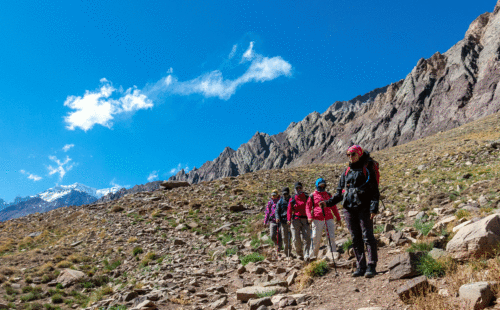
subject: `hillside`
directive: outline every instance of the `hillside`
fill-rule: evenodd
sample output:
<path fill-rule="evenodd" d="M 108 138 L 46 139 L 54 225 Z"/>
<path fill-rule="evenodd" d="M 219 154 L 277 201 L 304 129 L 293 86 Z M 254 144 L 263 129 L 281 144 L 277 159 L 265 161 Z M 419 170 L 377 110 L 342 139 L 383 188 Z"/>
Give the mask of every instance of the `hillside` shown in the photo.
<path fill-rule="evenodd" d="M 306 276 L 307 270 L 301 261 L 282 258 L 278 261 L 273 258 L 274 250 L 267 240 L 267 229 L 262 225 L 263 209 L 271 189 L 290 186 L 299 179 L 310 192 L 314 181 L 319 176 L 326 179 L 331 190 L 345 168 L 345 164 L 316 164 L 292 168 L 263 171 L 167 190 L 129 194 L 114 201 L 95 203 L 86 206 L 63 208 L 0 223 L 0 305 L 18 309 L 40 309 L 44 304 L 47 309 L 96 308 L 122 305 L 127 308 L 146 309 L 248 309 L 248 305 L 238 300 L 236 290 L 255 284 L 272 285 L 275 301 L 286 309 L 358 309 L 369 305 L 389 307 L 393 309 L 407 309 L 394 292 L 405 280 L 388 281 L 387 265 L 395 253 L 403 253 L 408 244 L 435 240 L 441 244 L 451 236 L 451 230 L 432 237 L 428 229 L 445 216 L 457 214 L 450 227 L 460 223 L 459 218 L 473 219 L 497 212 L 500 207 L 500 114 L 495 114 L 455 129 L 373 153 L 373 157 L 381 163 L 381 186 L 386 208 L 376 217 L 377 235 L 381 243 L 379 275 L 373 279 L 354 280 L 347 274 L 354 261 L 345 252 L 338 261 L 340 276 L 335 278 L 333 270 L 319 278 L 310 279 Z M 448 290 L 452 297 L 460 284 L 479 277 L 479 271 L 489 266 L 472 261 L 474 270 L 466 263 L 455 268 L 465 274 L 460 278 L 451 271 L 446 277 L 431 281 L 440 289 Z M 66 275 L 65 267 L 81 271 L 83 277 L 74 283 L 61 279 L 61 272 Z M 389 233 L 399 235 L 403 243 L 386 241 L 385 223 L 395 227 Z M 338 247 L 348 243 L 348 234 L 344 227 L 336 231 Z M 433 293 L 430 297 L 455 305 L 454 297 L 445 298 Z M 249 260 L 258 262 L 260 254 L 264 261 L 241 266 Z M 424 211 L 420 222 L 415 220 L 415 214 Z M 312 281 L 311 286 L 299 287 L 305 281 Z M 332 292 L 321 295 L 318 290 Z"/>
<path fill-rule="evenodd" d="M 497 86 L 500 80 L 500 3 L 496 4 L 493 13 L 484 13 L 472 22 L 463 39 L 442 54 L 438 52 L 428 59 L 420 59 L 406 78 L 348 101 L 340 101 L 333 103 L 324 113 L 313 112 L 298 123 L 291 123 L 285 131 L 275 135 L 257 132 L 248 142 L 243 144 L 236 150 L 227 147 L 215 160 L 206 162 L 198 169 L 193 169 L 188 173 L 181 171 L 169 180 L 186 180 L 192 183 L 213 180 L 223 177 L 234 176 L 249 172 L 287 167 L 296 167 L 306 164 L 336 162 L 343 159 L 343 150 L 352 143 L 363 145 L 372 150 L 380 150 L 392 146 L 399 145 L 446 130 L 457 127 L 490 114 L 500 111 L 500 92 Z"/>

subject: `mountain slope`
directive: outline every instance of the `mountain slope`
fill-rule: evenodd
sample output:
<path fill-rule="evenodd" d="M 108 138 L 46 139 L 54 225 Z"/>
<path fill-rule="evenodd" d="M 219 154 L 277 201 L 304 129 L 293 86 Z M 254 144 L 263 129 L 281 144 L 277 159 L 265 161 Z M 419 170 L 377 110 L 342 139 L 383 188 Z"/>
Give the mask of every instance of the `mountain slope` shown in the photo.
<path fill-rule="evenodd" d="M 323 113 L 313 112 L 300 122 L 290 124 L 284 132 L 272 136 L 257 132 L 251 139 L 236 150 L 226 148 L 215 160 L 206 162 L 198 169 L 194 169 L 188 173 L 181 171 L 169 180 L 185 180 L 194 183 L 265 169 L 288 167 L 295 167 L 306 164 L 339 161 L 348 146 L 357 143 L 370 150 L 378 150 L 405 143 L 442 131 L 454 128 L 487 115 L 500 111 L 500 92 L 497 88 L 500 77 L 500 1 L 492 13 L 484 13 L 472 22 L 464 38 L 443 54 L 438 52 L 428 59 L 421 59 L 405 79 L 344 102 L 336 102 Z"/>

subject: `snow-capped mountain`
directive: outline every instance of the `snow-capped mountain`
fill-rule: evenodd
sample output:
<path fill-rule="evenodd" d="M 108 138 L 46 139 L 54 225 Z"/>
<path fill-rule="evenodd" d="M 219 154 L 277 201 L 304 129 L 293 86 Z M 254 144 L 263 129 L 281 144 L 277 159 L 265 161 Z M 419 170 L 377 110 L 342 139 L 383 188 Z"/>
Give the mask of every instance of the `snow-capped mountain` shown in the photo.
<path fill-rule="evenodd" d="M 57 208 L 69 206 L 78 206 L 92 203 L 106 195 L 118 192 L 122 188 L 116 187 L 101 189 L 96 189 L 79 183 L 75 183 L 71 185 L 59 185 L 32 196 L 24 197 L 17 197 L 13 203 L 6 203 L 2 200 L 0 203 L 0 221 L 3 221 L 38 212 L 46 212 Z"/>
<path fill-rule="evenodd" d="M 115 187 L 103 189 L 96 189 L 79 183 L 75 183 L 71 185 L 60 185 L 49 189 L 32 197 L 38 197 L 44 200 L 44 201 L 51 202 L 64 196 L 69 194 L 71 191 L 75 191 L 85 193 L 89 195 L 98 199 L 109 193 L 114 193 L 120 190 L 120 187 Z"/>

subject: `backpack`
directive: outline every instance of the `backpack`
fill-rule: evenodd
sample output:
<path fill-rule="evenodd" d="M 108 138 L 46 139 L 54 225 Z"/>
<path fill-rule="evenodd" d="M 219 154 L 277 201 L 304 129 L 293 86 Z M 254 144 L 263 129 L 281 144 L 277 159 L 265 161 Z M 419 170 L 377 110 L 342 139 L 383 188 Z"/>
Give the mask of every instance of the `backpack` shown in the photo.
<path fill-rule="evenodd" d="M 368 176 L 367 182 L 368 182 L 370 175 L 369 177 L 368 165 L 371 164 L 373 169 L 374 170 L 377 183 L 378 185 L 380 182 L 380 178 L 379 163 L 371 158 L 369 158 L 363 167 L 363 174 L 366 176 L 364 177 Z M 345 175 L 346 177 L 349 171 L 350 171 L 350 167 L 347 167 L 346 172 L 345 170 Z"/>

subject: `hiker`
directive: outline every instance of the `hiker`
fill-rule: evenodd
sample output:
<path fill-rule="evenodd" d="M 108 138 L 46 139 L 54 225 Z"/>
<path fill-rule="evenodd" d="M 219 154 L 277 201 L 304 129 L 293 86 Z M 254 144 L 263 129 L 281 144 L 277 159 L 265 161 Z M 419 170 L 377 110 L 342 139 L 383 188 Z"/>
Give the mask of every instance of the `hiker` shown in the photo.
<path fill-rule="evenodd" d="M 281 238 L 282 242 L 280 242 L 283 246 L 285 255 L 290 258 L 291 253 L 289 236 L 290 230 L 290 226 L 287 220 L 288 206 L 291 199 L 290 192 L 288 187 L 284 187 L 282 190 L 282 195 L 280 199 L 277 204 L 277 220 L 280 226 L 281 234 Z"/>
<path fill-rule="evenodd" d="M 377 242 L 374 236 L 373 229 L 373 220 L 378 211 L 380 196 L 378 186 L 378 164 L 371 158 L 369 153 L 365 151 L 358 145 L 354 145 L 347 149 L 347 155 L 349 159 L 349 166 L 341 177 L 338 185 L 336 194 L 330 199 L 323 203 L 327 206 L 332 206 L 341 201 L 344 209 L 344 218 L 352 238 L 353 246 L 357 261 L 357 270 L 351 275 L 355 277 L 364 276 L 368 278 L 375 276 L 378 258 L 377 251 Z M 367 257 L 365 257 L 365 243 L 367 250 Z"/>
<path fill-rule="evenodd" d="M 277 245 L 280 250 L 281 248 L 281 239 L 278 235 L 279 231 L 279 223 L 277 219 L 276 213 L 277 209 L 277 204 L 281 198 L 278 194 L 278 190 L 273 190 L 271 194 L 271 198 L 268 202 L 265 213 L 264 225 L 269 225 L 270 233 L 271 240 Z M 277 243 L 279 239 L 279 244 Z"/>
<path fill-rule="evenodd" d="M 306 205 L 308 198 L 308 194 L 303 191 L 302 183 L 298 182 L 295 185 L 295 194 L 291 199 L 288 205 L 287 218 L 287 222 L 290 226 L 293 244 L 298 257 L 300 259 L 308 260 L 310 255 L 311 239 L 311 232 L 306 213 Z"/>
<path fill-rule="evenodd" d="M 325 205 L 321 206 L 320 203 L 333 197 L 326 191 L 326 183 L 324 179 L 320 178 L 315 182 L 316 189 L 314 193 L 310 195 L 306 205 L 306 212 L 309 224 L 312 224 L 312 252 L 310 258 L 312 260 L 317 258 L 318 253 L 323 230 L 326 229 L 329 233 L 327 237 L 330 243 L 333 248 L 329 249 L 333 252 L 336 252 L 335 239 L 335 224 L 334 224 L 332 212 L 335 216 L 337 223 L 340 224 L 341 219 L 338 211 L 336 205 L 328 206 Z M 327 227 L 324 227 L 326 223 Z"/>

